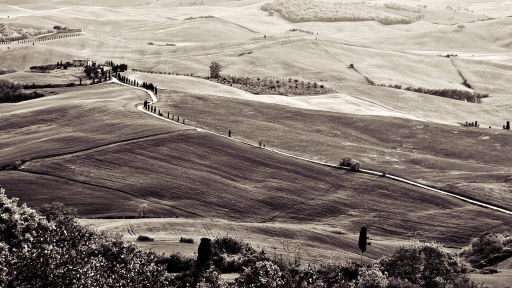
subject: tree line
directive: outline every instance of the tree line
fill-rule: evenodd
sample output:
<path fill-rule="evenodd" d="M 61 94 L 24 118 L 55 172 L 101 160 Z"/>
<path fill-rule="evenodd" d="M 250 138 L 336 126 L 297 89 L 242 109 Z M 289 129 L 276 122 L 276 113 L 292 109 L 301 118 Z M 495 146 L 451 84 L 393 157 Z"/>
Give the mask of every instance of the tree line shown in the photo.
<path fill-rule="evenodd" d="M 152 83 L 146 82 L 139 83 L 138 81 L 129 79 L 129 78 L 119 73 L 117 73 L 117 76 L 116 76 L 118 80 L 125 84 L 137 87 L 140 87 L 153 92 L 154 92 L 156 96 L 158 94 L 158 90 L 156 86 Z"/>
<path fill-rule="evenodd" d="M 452 99 L 474 103 L 481 103 L 483 98 L 489 97 L 489 94 L 476 92 L 472 92 L 467 90 L 453 89 L 431 89 L 419 87 L 420 88 L 406 87 L 403 90 L 442 97 Z M 402 85 L 395 84 L 395 85 L 391 84 L 387 85 L 383 84 L 375 84 L 372 82 L 369 83 L 372 85 L 379 86 L 397 89 L 402 89 Z"/>
<path fill-rule="evenodd" d="M 44 94 L 39 93 L 35 91 L 30 93 L 26 93 L 22 91 L 23 89 L 23 85 L 19 83 L 14 83 L 8 80 L 0 79 L 0 103 L 13 102 L 19 102 L 39 98 L 44 96 Z"/>

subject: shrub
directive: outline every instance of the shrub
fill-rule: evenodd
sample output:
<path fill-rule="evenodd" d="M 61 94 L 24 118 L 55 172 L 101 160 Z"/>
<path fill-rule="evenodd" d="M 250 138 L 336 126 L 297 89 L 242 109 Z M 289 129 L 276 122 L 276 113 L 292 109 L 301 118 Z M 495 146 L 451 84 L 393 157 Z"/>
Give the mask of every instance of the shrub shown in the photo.
<path fill-rule="evenodd" d="M 244 271 L 237 280 L 236 283 L 239 287 L 272 288 L 284 287 L 284 283 L 280 270 L 276 265 L 269 261 L 262 261 L 255 263 L 255 265 L 245 269 Z"/>
<path fill-rule="evenodd" d="M 154 241 L 154 239 L 148 236 L 143 235 L 139 235 L 136 240 L 140 242 L 148 241 L 148 242 L 150 241 Z"/>
<path fill-rule="evenodd" d="M 409 281 L 410 283 L 424 287 L 436 287 L 441 281 L 449 285 L 459 278 L 469 271 L 469 266 L 456 255 L 445 251 L 440 245 L 433 243 L 426 243 L 412 242 L 414 243 L 400 245 L 391 256 L 382 258 L 379 263 L 384 271 L 391 277 Z"/>
<path fill-rule="evenodd" d="M 243 255 L 252 254 L 256 252 L 250 245 L 246 240 L 240 239 L 235 238 L 228 235 L 220 236 L 214 238 L 213 245 L 214 250 L 221 254 L 226 254 L 230 255 L 241 254 Z"/>
<path fill-rule="evenodd" d="M 275 11 L 273 10 L 269 10 L 268 12 L 269 16 L 275 16 Z"/>
<path fill-rule="evenodd" d="M 181 238 L 180 236 L 179 242 L 185 243 L 189 243 L 193 244 L 194 243 L 194 239 L 192 238 L 187 238 L 182 236 Z"/>
<path fill-rule="evenodd" d="M 359 276 L 357 280 L 358 284 L 357 288 L 386 288 L 389 283 L 386 277 L 379 269 L 380 267 L 376 265 L 369 268 L 365 267 L 360 269 Z"/>
<path fill-rule="evenodd" d="M 512 257 L 512 247 L 504 247 L 512 242 L 512 238 L 500 234 L 496 234 L 489 231 L 486 231 L 478 237 L 472 239 L 469 246 L 463 249 L 460 255 L 467 259 L 472 266 L 478 269 L 493 265 L 506 259 Z"/>
<path fill-rule="evenodd" d="M 161 265 L 166 265 L 166 269 L 168 273 L 180 273 L 186 271 L 192 270 L 195 267 L 196 261 L 194 258 L 181 255 L 182 254 L 178 253 L 176 254 L 171 254 L 169 257 L 160 259 L 157 263 Z"/>

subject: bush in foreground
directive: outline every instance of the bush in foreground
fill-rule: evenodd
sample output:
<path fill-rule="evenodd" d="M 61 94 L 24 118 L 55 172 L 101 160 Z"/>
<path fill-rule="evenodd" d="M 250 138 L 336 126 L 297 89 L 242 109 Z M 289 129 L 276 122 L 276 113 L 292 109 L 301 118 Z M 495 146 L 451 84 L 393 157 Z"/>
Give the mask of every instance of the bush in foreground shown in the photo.
<path fill-rule="evenodd" d="M 3 188 L 0 192 L 0 258 L 0 287 L 116 287 L 120 285 L 127 287 L 167 287 L 168 281 L 166 277 L 164 268 L 154 263 L 159 257 L 153 252 L 139 250 L 134 244 L 126 244 L 122 241 L 121 236 L 107 233 L 99 233 L 79 225 L 76 219 L 74 210 L 66 208 L 60 203 L 42 206 L 41 211 L 43 217 L 39 217 L 38 213 L 24 204 L 19 208 L 16 198 L 8 199 Z"/>

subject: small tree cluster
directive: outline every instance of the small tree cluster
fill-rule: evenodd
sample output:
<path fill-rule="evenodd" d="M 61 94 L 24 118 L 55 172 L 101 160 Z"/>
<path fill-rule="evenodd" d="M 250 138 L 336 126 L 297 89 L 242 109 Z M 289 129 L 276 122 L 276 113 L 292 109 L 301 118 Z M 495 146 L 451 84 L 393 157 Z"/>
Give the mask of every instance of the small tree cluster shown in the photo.
<path fill-rule="evenodd" d="M 507 121 L 506 125 L 503 125 L 503 129 L 510 130 L 510 121 Z"/>
<path fill-rule="evenodd" d="M 332 93 L 336 91 L 315 82 L 308 82 L 300 81 L 297 79 L 288 78 L 266 77 L 263 78 L 257 77 L 222 76 L 224 77 L 218 78 L 216 82 L 222 84 L 237 88 L 254 94 L 286 95 L 314 95 Z"/>
<path fill-rule="evenodd" d="M 19 102 L 33 99 L 42 97 L 45 95 L 35 91 L 31 93 L 25 93 L 22 91 L 23 87 L 20 83 L 14 83 L 4 79 L 0 79 L 0 103 L 11 102 Z"/>
<path fill-rule="evenodd" d="M 460 255 L 467 259 L 472 266 L 479 269 L 497 264 L 502 261 L 512 257 L 512 237 L 507 234 L 497 234 L 487 231 L 472 239 L 469 246 L 465 247 Z"/>
<path fill-rule="evenodd" d="M 290 28 L 290 31 L 295 32 L 301 32 L 311 34 L 315 35 L 314 34 L 316 33 L 309 31 L 305 30 L 296 28 L 292 28 L 291 30 Z"/>
<path fill-rule="evenodd" d="M 479 126 L 478 121 L 473 122 L 469 122 L 469 124 L 466 120 L 466 123 L 462 126 L 467 127 L 480 127 L 480 124 Z"/>

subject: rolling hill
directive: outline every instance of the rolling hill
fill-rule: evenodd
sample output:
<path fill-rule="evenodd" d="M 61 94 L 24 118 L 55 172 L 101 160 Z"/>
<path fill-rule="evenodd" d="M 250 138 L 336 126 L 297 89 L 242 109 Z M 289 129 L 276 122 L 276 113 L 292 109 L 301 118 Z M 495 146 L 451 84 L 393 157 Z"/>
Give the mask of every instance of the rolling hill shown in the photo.
<path fill-rule="evenodd" d="M 145 92 L 127 88 L 113 84 L 99 84 L 99 85 L 54 89 L 61 92 L 55 95 L 18 103 L 0 105 L 0 129 L 4 137 L 0 140 L 0 167 L 25 158 L 36 158 L 54 154 L 60 154 L 109 144 L 157 134 L 168 133 L 182 129 L 164 124 L 150 117 L 142 115 L 135 109 L 135 104 L 142 102 L 148 98 Z"/>

